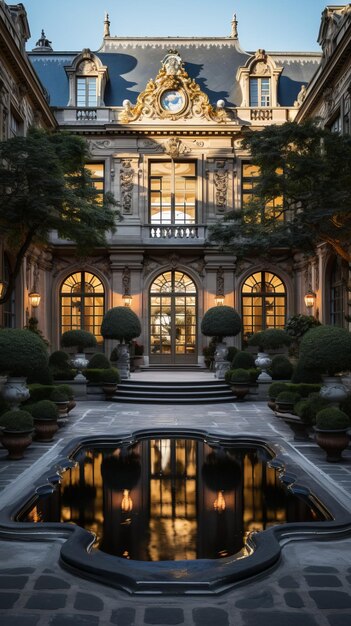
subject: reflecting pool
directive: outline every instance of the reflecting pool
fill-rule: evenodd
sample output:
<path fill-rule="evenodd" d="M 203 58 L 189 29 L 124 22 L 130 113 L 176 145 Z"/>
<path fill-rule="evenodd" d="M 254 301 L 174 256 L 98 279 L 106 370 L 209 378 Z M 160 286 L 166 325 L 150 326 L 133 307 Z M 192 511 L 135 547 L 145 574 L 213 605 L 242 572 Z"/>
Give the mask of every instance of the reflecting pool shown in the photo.
<path fill-rule="evenodd" d="M 253 551 L 247 538 L 253 533 L 265 530 L 275 525 L 293 522 L 317 522 L 330 518 L 318 502 L 302 491 L 296 494 L 285 485 L 266 448 L 233 442 L 217 444 L 199 438 L 147 437 L 130 443 L 89 445 L 81 447 L 73 457 L 76 464 L 62 473 L 60 482 L 51 493 L 38 497 L 22 510 L 17 520 L 29 522 L 60 522 L 73 523 L 96 534 L 94 549 L 129 560 L 146 561 L 172 561 L 206 559 L 219 559 L 233 555 L 239 559 L 249 555 Z"/>

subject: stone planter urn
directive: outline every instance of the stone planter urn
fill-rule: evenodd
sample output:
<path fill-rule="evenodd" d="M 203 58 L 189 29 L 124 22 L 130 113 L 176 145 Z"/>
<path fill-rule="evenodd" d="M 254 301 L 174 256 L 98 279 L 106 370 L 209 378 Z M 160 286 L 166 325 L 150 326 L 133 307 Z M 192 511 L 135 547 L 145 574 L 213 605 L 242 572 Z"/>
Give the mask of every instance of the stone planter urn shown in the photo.
<path fill-rule="evenodd" d="M 84 353 L 76 353 L 76 354 L 71 360 L 71 364 L 72 364 L 74 368 L 78 370 L 78 372 L 74 379 L 77 382 L 81 381 L 82 382 L 86 382 L 86 379 L 82 372 L 83 369 L 87 368 L 89 362 Z"/>
<path fill-rule="evenodd" d="M 111 399 L 115 394 L 118 386 L 117 383 L 101 382 L 101 386 L 106 397 L 106 399 Z"/>
<path fill-rule="evenodd" d="M 34 418 L 35 436 L 35 440 L 42 442 L 51 442 L 54 436 L 59 428 L 57 420 L 50 419 L 44 418 Z"/>
<path fill-rule="evenodd" d="M 23 458 L 25 449 L 32 443 L 32 436 L 33 430 L 17 431 L 13 431 L 9 429 L 3 429 L 1 436 L 1 442 L 4 448 L 8 450 L 8 459 L 15 460 L 19 460 Z"/>
<path fill-rule="evenodd" d="M 316 427 L 315 426 L 316 440 L 317 444 L 326 452 L 326 460 L 329 462 L 339 462 L 342 458 L 342 451 L 346 449 L 349 443 L 350 438 L 347 429 L 329 430 L 322 430 Z"/>
<path fill-rule="evenodd" d="M 217 344 L 215 353 L 214 357 L 215 377 L 219 379 L 225 379 L 225 374 L 230 368 L 230 363 L 226 359 L 228 352 L 228 348 L 224 341 Z"/>
<path fill-rule="evenodd" d="M 257 379 L 258 382 L 271 382 L 272 378 L 267 371 L 271 365 L 272 361 L 269 355 L 265 352 L 258 352 L 257 356 L 255 360 L 255 364 L 261 371 Z"/>
<path fill-rule="evenodd" d="M 26 385 L 26 377 L 8 377 L 8 378 L 3 387 L 2 391 L 2 395 L 4 399 L 9 405 L 12 410 L 18 409 L 19 405 L 30 397 L 30 393 Z"/>
<path fill-rule="evenodd" d="M 124 343 L 120 343 L 117 347 L 117 367 L 120 373 L 120 379 L 128 379 L 130 376 L 130 357 L 129 352 L 128 345 Z"/>
<path fill-rule="evenodd" d="M 348 394 L 347 389 L 343 383 L 340 377 L 336 376 L 323 376 L 323 384 L 320 390 L 319 394 L 329 403 L 336 406 L 346 398 Z"/>
<path fill-rule="evenodd" d="M 236 397 L 238 401 L 243 401 L 245 397 L 250 391 L 250 387 L 248 383 L 232 381 L 230 386 L 233 393 Z"/>

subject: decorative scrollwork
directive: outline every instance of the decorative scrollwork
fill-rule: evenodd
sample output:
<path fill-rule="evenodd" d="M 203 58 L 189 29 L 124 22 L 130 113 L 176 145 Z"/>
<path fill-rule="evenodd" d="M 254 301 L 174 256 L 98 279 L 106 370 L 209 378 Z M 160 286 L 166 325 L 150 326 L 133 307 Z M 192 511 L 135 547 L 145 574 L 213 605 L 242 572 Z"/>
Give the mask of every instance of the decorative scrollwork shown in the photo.
<path fill-rule="evenodd" d="M 173 121 L 182 118 L 203 118 L 213 122 L 224 123 L 230 120 L 228 113 L 223 107 L 214 107 L 210 104 L 208 96 L 201 90 L 199 85 L 185 71 L 183 62 L 177 51 L 170 51 L 162 61 L 162 66 L 155 80 L 149 80 L 144 91 L 140 93 L 134 106 L 127 100 L 123 103 L 124 108 L 120 116 L 120 122 L 125 123 L 135 122 L 144 118 L 154 119 L 159 118 Z M 165 97 L 168 91 L 170 97 L 177 98 L 177 107 L 165 107 Z"/>

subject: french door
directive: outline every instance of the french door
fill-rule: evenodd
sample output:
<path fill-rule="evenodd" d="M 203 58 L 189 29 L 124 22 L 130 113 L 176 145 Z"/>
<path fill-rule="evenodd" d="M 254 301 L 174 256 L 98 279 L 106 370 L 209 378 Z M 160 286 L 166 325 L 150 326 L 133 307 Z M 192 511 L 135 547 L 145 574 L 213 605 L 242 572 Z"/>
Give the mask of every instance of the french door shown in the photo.
<path fill-rule="evenodd" d="M 150 363 L 181 364 L 197 363 L 197 347 L 196 343 L 197 331 L 197 299 L 196 286 L 190 277 L 182 272 L 174 270 L 159 275 L 152 284 L 150 290 Z"/>

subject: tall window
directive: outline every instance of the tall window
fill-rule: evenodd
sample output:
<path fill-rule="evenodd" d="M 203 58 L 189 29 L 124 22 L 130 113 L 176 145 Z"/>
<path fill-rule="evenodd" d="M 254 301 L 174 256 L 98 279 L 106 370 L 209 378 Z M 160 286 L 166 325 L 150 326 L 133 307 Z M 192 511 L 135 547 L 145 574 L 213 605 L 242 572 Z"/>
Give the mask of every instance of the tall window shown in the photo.
<path fill-rule="evenodd" d="M 77 77 L 76 82 L 77 93 L 76 94 L 76 101 L 77 107 L 97 107 L 97 78 L 90 76 L 83 76 L 81 77 Z"/>
<path fill-rule="evenodd" d="M 261 78 L 257 77 L 253 78 L 250 77 L 250 92 L 249 101 L 251 107 L 268 107 L 271 105 L 270 84 L 270 78 L 268 77 Z"/>
<path fill-rule="evenodd" d="M 192 162 L 188 162 L 163 161 L 150 163 L 149 187 L 150 220 L 152 224 L 194 224 L 196 221 L 196 165 Z"/>
<path fill-rule="evenodd" d="M 68 330 L 82 329 L 93 333 L 97 339 L 98 343 L 102 343 L 103 339 L 100 333 L 100 329 L 104 313 L 104 288 L 99 278 L 91 273 L 83 271 L 74 273 L 66 278 L 61 288 L 61 334 Z"/>
<path fill-rule="evenodd" d="M 242 308 L 243 330 L 244 336 L 249 336 L 253 333 L 269 328 L 284 328 L 286 320 L 286 290 L 282 281 L 277 275 L 264 271 L 255 273 L 249 276 L 244 283 L 242 289 Z"/>
<path fill-rule="evenodd" d="M 336 258 L 331 270 L 330 279 L 330 321 L 331 325 L 343 327 L 345 322 L 345 314 L 344 307 L 345 291 L 343 277 L 343 264 L 340 258 Z M 346 273 L 349 269 L 345 267 Z"/>
<path fill-rule="evenodd" d="M 96 190 L 98 194 L 96 199 L 99 204 L 102 204 L 103 200 L 104 188 L 104 163 L 87 163 L 85 167 L 89 170 L 89 174 L 93 179 L 93 183 Z"/>
<path fill-rule="evenodd" d="M 254 191 L 260 171 L 259 167 L 250 163 L 242 162 L 242 207 L 244 208 L 254 199 L 255 195 Z M 274 218 L 278 220 L 284 220 L 284 215 L 281 209 L 283 203 L 283 199 L 281 196 L 277 196 L 266 203 L 266 204 L 262 211 L 261 216 L 257 216 L 259 222 L 265 218 L 268 219 Z M 277 173 L 282 173 L 281 171 L 277 171 Z"/>
<path fill-rule="evenodd" d="M 2 308 L 3 312 L 3 326 L 7 328 L 16 328 L 15 301 L 15 289 L 13 289 L 10 297 L 7 302 L 3 304 Z M 9 282 L 10 270 L 10 263 L 8 258 L 6 254 L 4 254 L 4 279 L 7 284 Z"/>

